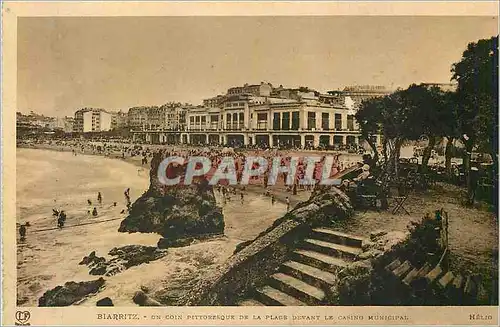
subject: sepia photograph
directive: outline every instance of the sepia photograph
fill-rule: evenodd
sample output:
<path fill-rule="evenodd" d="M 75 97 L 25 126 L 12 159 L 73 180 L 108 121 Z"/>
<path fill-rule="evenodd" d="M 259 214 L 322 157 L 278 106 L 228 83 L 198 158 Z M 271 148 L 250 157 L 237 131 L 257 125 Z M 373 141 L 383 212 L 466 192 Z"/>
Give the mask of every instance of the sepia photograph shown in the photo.
<path fill-rule="evenodd" d="M 215 16 L 43 16 L 17 18 L 15 130 L 15 153 L 10 154 L 15 170 L 15 206 L 14 216 L 16 241 L 11 255 L 14 260 L 16 324 L 29 326 L 30 307 L 249 307 L 264 319 L 264 307 L 383 307 L 456 307 L 498 307 L 498 16 L 440 16 L 312 15 L 276 16 L 271 14 Z M 390 315 L 339 314 L 330 308 L 331 316 L 299 313 L 266 317 L 268 324 L 275 318 L 282 324 L 407 324 L 412 320 L 407 309 Z M 191 311 L 162 317 L 164 323 L 187 318 L 210 324 L 232 318 Z M 478 315 L 472 309 L 466 318 L 490 325 L 499 317 Z M 114 311 L 100 311 L 96 318 L 126 324 Z"/>

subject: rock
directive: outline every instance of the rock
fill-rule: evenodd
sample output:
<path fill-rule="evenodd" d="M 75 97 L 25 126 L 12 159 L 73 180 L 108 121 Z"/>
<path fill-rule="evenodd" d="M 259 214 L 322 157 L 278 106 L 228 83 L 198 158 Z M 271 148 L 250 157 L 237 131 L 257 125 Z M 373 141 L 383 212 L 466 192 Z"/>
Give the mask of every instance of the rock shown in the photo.
<path fill-rule="evenodd" d="M 80 265 L 92 265 L 100 263 L 105 261 L 105 258 L 96 256 L 96 255 L 95 251 L 92 251 L 89 255 L 84 257 L 79 264 Z"/>
<path fill-rule="evenodd" d="M 376 249 L 370 249 L 366 251 L 365 251 L 358 255 L 358 258 L 362 260 L 370 259 L 371 258 L 375 258 L 383 254 L 384 254 L 384 252 Z"/>
<path fill-rule="evenodd" d="M 361 247 L 363 251 L 367 251 L 375 245 L 375 243 L 371 241 L 367 240 L 363 240 L 362 245 Z"/>
<path fill-rule="evenodd" d="M 170 240 L 188 237 L 195 237 L 210 234 L 224 234 L 224 221 L 221 208 L 217 206 L 212 187 L 206 179 L 195 179 L 191 185 L 177 185 L 166 187 L 159 182 L 157 174 L 158 168 L 164 155 L 160 152 L 154 155 L 151 164 L 149 189 L 138 199 L 132 204 L 129 215 L 120 223 L 119 232 L 132 232 L 157 233 Z"/>
<path fill-rule="evenodd" d="M 174 247 L 182 247 L 191 245 L 194 239 L 192 238 L 182 238 L 178 239 L 164 238 L 160 238 L 160 239 L 157 244 L 157 248 L 164 249 Z"/>
<path fill-rule="evenodd" d="M 112 301 L 109 297 L 106 297 L 101 299 L 96 302 L 96 306 L 114 306 L 113 302 Z"/>
<path fill-rule="evenodd" d="M 381 236 L 386 235 L 387 233 L 387 231 L 383 230 L 375 230 L 377 231 L 372 231 L 370 234 L 370 240 L 374 241 L 375 240 Z"/>
<path fill-rule="evenodd" d="M 159 302 L 153 299 L 148 296 L 142 291 L 138 291 L 134 294 L 133 298 L 133 302 L 141 306 L 163 306 Z"/>
<path fill-rule="evenodd" d="M 89 265 L 90 269 L 89 274 L 94 275 L 102 275 L 111 276 L 116 274 L 131 267 L 157 260 L 166 255 L 167 252 L 156 247 L 137 245 L 128 245 L 121 247 L 113 248 L 108 254 L 114 257 L 106 262 L 106 260 L 97 262 Z"/>
<path fill-rule="evenodd" d="M 98 292 L 100 288 L 104 285 L 105 281 L 103 278 L 98 278 L 100 279 L 90 281 L 80 282 L 73 282 L 73 281 L 65 283 L 64 286 L 58 286 L 44 293 L 42 297 L 38 301 L 40 307 L 53 307 L 68 306 L 82 299 L 88 295 Z"/>

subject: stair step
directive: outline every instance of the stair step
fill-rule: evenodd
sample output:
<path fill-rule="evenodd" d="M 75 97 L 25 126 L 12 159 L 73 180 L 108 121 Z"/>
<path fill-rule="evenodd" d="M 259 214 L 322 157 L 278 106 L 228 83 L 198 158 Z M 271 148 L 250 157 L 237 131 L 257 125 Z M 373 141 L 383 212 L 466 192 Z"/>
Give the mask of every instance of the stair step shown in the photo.
<path fill-rule="evenodd" d="M 338 270 L 347 266 L 348 262 L 340 258 L 334 257 L 317 252 L 309 250 L 302 249 L 298 249 L 293 252 L 293 256 L 294 260 L 317 268 L 331 272 L 338 272 Z"/>
<path fill-rule="evenodd" d="M 259 298 L 264 304 L 271 306 L 307 306 L 307 304 L 285 293 L 281 292 L 281 291 L 270 286 L 265 285 L 261 288 L 257 289 L 257 294 Z"/>
<path fill-rule="evenodd" d="M 325 254 L 329 255 L 333 255 L 345 259 L 355 259 L 363 251 L 359 248 L 337 244 L 325 241 L 314 239 L 305 239 L 303 246 L 309 249 Z"/>
<path fill-rule="evenodd" d="M 410 286 L 413 280 L 417 277 L 419 270 L 420 269 L 415 268 L 409 272 L 403 280 L 403 283 L 408 286 Z"/>
<path fill-rule="evenodd" d="M 306 283 L 296 278 L 283 273 L 275 273 L 271 277 L 270 283 L 281 291 L 286 293 L 296 298 L 301 301 L 305 302 L 311 305 L 315 305 L 319 304 L 323 301 L 325 297 L 325 293 L 320 289 L 316 287 Z"/>
<path fill-rule="evenodd" d="M 349 246 L 362 248 L 361 247 L 364 240 L 362 237 L 351 235 L 327 228 L 322 227 L 320 228 L 315 228 L 312 230 L 312 234 L 315 238 L 330 242 Z"/>
<path fill-rule="evenodd" d="M 282 271 L 307 283 L 320 288 L 329 287 L 335 284 L 337 278 L 331 273 L 305 264 L 298 262 L 293 261 L 289 261 L 284 263 L 281 267 Z"/>
<path fill-rule="evenodd" d="M 244 300 L 239 302 L 238 305 L 241 306 L 264 306 L 266 305 L 256 300 L 252 299 L 246 299 Z"/>
<path fill-rule="evenodd" d="M 413 267 L 412 266 L 408 260 L 407 260 L 398 267 L 392 271 L 393 275 L 400 279 L 403 279 L 406 274 L 410 271 L 411 271 Z"/>
<path fill-rule="evenodd" d="M 393 261 L 385 267 L 386 270 L 390 272 L 391 271 L 392 271 L 401 265 L 401 263 L 399 259 L 396 259 Z"/>
<path fill-rule="evenodd" d="M 435 266 L 435 268 L 430 271 L 425 277 L 426 281 L 427 279 L 427 284 L 430 285 L 435 281 L 437 280 L 439 276 L 444 272 L 439 264 Z"/>
<path fill-rule="evenodd" d="M 426 262 L 423 267 L 421 267 L 417 273 L 417 274 L 410 283 L 412 284 L 410 285 L 416 289 L 418 289 L 423 290 L 427 285 L 427 281 L 425 277 L 431 270 L 432 269 L 431 265 L 427 262 Z"/>
<path fill-rule="evenodd" d="M 438 282 L 438 286 L 443 289 L 445 289 L 451 283 L 454 278 L 453 272 L 449 271 L 441 277 Z"/>

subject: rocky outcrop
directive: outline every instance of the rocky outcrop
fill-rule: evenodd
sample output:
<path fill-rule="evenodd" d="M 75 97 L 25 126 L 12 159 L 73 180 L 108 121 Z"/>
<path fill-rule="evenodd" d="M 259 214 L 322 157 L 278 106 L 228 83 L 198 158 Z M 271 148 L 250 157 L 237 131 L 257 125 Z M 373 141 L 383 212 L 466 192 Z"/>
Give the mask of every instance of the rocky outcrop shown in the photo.
<path fill-rule="evenodd" d="M 107 297 L 101 299 L 96 302 L 96 306 L 114 306 L 113 302 L 112 302 L 111 298 Z"/>
<path fill-rule="evenodd" d="M 272 273 L 288 258 L 290 253 L 302 239 L 306 235 L 310 232 L 312 227 L 348 218 L 354 213 L 348 197 L 335 187 L 318 187 L 307 201 L 300 203 L 292 210 L 279 219 L 275 221 L 273 225 L 251 242 L 242 244 L 238 247 L 238 251 L 227 261 L 206 274 L 199 284 L 195 286 L 192 292 L 181 301 L 183 305 L 233 305 L 232 301 L 265 281 L 268 276 Z"/>
<path fill-rule="evenodd" d="M 158 233 L 172 242 L 181 238 L 203 236 L 209 234 L 222 234 L 224 230 L 224 222 L 221 208 L 217 206 L 212 186 L 204 179 L 197 179 L 190 185 L 163 186 L 158 179 L 158 168 L 163 158 L 163 153 L 156 153 L 151 161 L 150 180 L 149 189 L 131 206 L 129 214 L 122 222 L 119 228 L 119 232 L 133 232 Z"/>
<path fill-rule="evenodd" d="M 104 285 L 105 281 L 102 277 L 96 280 L 81 282 L 73 282 L 73 281 L 65 283 L 64 286 L 58 286 L 44 293 L 42 297 L 39 300 L 39 307 L 58 307 L 71 305 L 83 299 L 91 294 L 97 293 L 102 286 Z"/>
<path fill-rule="evenodd" d="M 167 254 L 166 250 L 162 250 L 155 247 L 138 245 L 129 245 L 112 249 L 108 254 L 114 257 L 108 261 L 102 257 L 97 257 L 94 250 L 89 256 L 84 257 L 80 264 L 85 264 L 90 268 L 89 274 L 94 275 L 103 275 L 110 276 L 118 273 L 131 267 L 159 259 Z"/>
<path fill-rule="evenodd" d="M 133 297 L 133 302 L 139 305 L 140 306 L 162 306 L 162 304 L 148 296 L 145 292 L 141 290 L 136 292 Z"/>

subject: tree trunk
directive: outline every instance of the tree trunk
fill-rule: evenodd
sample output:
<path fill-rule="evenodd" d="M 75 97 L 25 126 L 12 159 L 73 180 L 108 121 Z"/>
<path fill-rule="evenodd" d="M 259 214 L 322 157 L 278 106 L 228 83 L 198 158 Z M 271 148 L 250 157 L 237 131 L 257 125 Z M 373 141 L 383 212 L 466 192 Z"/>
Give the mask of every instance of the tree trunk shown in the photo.
<path fill-rule="evenodd" d="M 428 164 L 431 154 L 432 151 L 436 143 L 436 137 L 434 136 L 430 136 L 429 138 L 429 142 L 428 146 L 424 149 L 422 160 L 422 164 L 421 166 L 422 172 L 427 172 L 428 168 Z"/>
<path fill-rule="evenodd" d="M 366 140 L 370 147 L 373 149 L 374 153 L 373 161 L 376 163 L 378 162 L 378 153 L 376 145 L 371 139 L 371 137 L 368 137 Z"/>
<path fill-rule="evenodd" d="M 445 150 L 445 167 L 448 178 L 451 178 L 452 176 L 451 163 L 452 156 L 453 144 L 454 138 L 452 137 L 447 137 L 447 142 Z"/>
<path fill-rule="evenodd" d="M 474 191 L 472 183 L 471 172 L 471 155 L 473 147 L 473 144 L 470 140 L 465 142 L 465 151 L 463 157 L 463 163 L 464 171 L 466 179 L 467 191 L 468 199 L 467 204 L 472 205 L 474 202 Z"/>
<path fill-rule="evenodd" d="M 384 158 L 384 162 L 387 166 L 388 160 L 387 148 L 388 146 L 388 140 L 384 138 L 383 147 L 383 154 Z"/>

